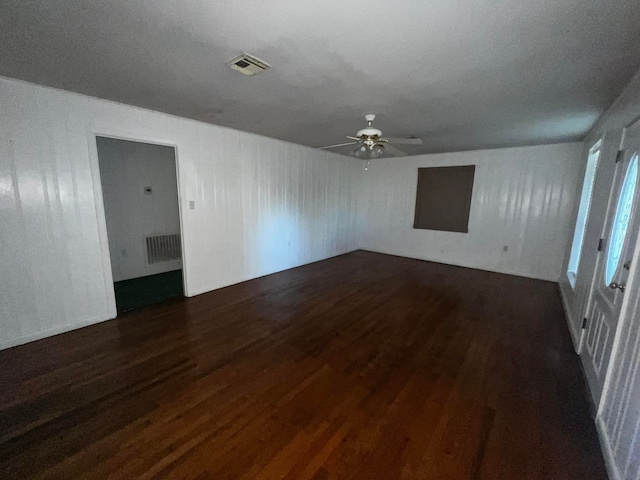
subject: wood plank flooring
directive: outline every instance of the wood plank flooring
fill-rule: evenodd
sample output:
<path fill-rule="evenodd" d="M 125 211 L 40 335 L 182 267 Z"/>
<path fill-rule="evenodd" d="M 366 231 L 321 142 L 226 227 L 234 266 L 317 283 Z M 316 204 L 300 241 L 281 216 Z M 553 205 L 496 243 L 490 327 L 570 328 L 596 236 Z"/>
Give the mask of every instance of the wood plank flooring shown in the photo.
<path fill-rule="evenodd" d="M 173 300 L 104 323 L 0 352 L 0 478 L 84 478 L 295 479 L 546 479 L 606 479 L 606 475 L 586 397 L 577 355 L 573 353 L 556 284 L 366 252 L 357 252 L 244 283 L 192 298 Z"/>

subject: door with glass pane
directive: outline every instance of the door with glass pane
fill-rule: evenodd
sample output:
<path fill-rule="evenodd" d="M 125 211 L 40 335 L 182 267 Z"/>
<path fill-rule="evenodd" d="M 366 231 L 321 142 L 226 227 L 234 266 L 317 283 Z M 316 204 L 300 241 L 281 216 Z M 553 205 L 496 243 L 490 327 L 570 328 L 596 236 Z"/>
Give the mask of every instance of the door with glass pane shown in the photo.
<path fill-rule="evenodd" d="M 631 266 L 632 248 L 637 237 L 640 214 L 640 192 L 638 174 L 640 143 L 640 120 L 636 122 L 625 130 L 610 197 L 603 246 L 597 261 L 594 280 L 587 310 L 587 327 L 582 354 L 586 374 L 596 406 L 600 398 L 608 365 L 629 271 Z"/>

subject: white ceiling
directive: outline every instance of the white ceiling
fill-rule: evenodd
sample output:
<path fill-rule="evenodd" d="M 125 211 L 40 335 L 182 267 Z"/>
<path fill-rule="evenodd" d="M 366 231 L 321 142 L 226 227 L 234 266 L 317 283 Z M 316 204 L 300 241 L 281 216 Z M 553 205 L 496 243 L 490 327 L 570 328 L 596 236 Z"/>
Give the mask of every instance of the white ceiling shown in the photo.
<path fill-rule="evenodd" d="M 3 0 L 0 6 L 0 74 L 312 146 L 339 143 L 364 125 L 363 114 L 378 113 L 376 124 L 387 136 L 421 136 L 424 146 L 403 148 L 411 154 L 580 140 L 640 66 L 640 0 L 432 0 L 428 1 L 298 0 L 107 0 Z M 226 67 L 225 62 L 244 50 L 270 63 L 274 68 L 255 77 L 246 77 Z"/>

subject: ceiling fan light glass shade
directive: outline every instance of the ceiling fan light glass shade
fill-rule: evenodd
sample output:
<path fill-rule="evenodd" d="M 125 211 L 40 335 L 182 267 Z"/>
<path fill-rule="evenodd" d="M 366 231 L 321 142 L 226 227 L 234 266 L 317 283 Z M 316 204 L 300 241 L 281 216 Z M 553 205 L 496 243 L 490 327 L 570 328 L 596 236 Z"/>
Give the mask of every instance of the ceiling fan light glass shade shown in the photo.
<path fill-rule="evenodd" d="M 370 153 L 371 153 L 367 145 L 365 144 L 361 144 L 353 151 L 353 155 L 357 158 L 362 159 L 369 159 L 370 157 Z"/>
<path fill-rule="evenodd" d="M 384 145 L 380 144 L 376 144 L 371 147 L 370 152 L 370 158 L 377 158 L 383 154 L 385 150 Z"/>

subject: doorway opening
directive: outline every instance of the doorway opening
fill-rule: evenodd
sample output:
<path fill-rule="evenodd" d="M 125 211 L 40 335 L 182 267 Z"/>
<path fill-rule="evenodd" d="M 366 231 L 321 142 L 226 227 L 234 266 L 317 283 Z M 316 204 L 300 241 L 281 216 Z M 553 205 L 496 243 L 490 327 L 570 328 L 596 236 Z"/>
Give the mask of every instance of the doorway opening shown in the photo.
<path fill-rule="evenodd" d="M 102 188 L 111 266 L 113 278 L 117 312 L 122 313 L 184 295 L 184 287 L 179 206 L 175 151 L 173 147 L 100 136 L 96 136 L 99 169 Z"/>

